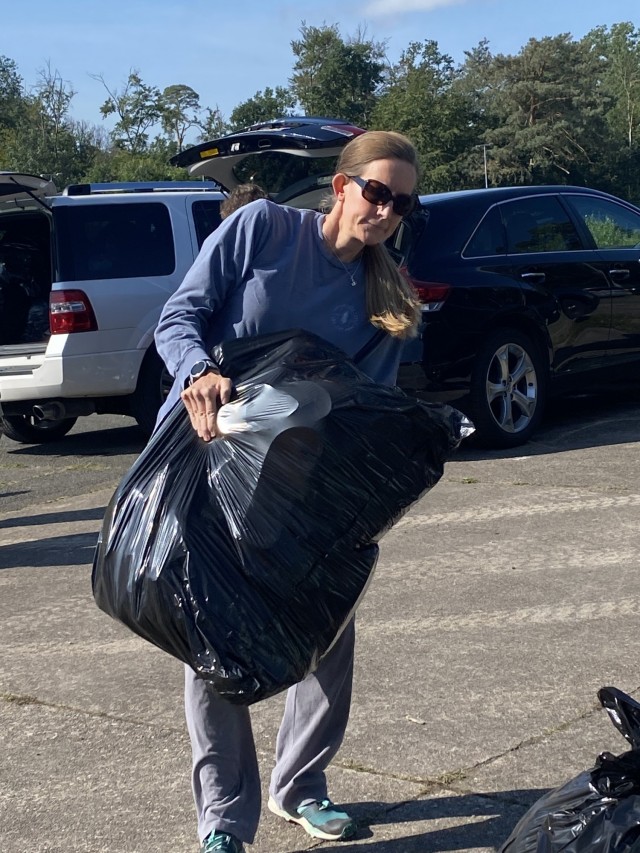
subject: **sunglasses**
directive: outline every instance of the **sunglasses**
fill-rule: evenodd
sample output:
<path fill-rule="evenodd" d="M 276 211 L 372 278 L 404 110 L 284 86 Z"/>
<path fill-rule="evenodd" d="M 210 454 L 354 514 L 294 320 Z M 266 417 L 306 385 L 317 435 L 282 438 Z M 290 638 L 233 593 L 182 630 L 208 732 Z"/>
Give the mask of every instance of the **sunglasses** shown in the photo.
<path fill-rule="evenodd" d="M 361 189 L 362 197 L 368 202 L 377 206 L 384 206 L 392 201 L 392 208 L 394 213 L 401 216 L 406 216 L 414 210 L 417 202 L 417 196 L 414 194 L 401 194 L 393 195 L 389 188 L 383 183 L 373 179 L 366 180 L 358 176 L 349 176 Z"/>

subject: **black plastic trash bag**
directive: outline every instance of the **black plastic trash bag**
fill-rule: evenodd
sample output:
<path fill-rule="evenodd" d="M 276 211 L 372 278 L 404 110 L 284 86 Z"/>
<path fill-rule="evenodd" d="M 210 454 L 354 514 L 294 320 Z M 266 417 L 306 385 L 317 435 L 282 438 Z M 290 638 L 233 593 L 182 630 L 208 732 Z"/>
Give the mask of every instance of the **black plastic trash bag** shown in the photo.
<path fill-rule="evenodd" d="M 377 559 L 377 540 L 438 478 L 469 423 L 451 407 L 420 402 L 395 389 L 377 385 L 356 368 L 341 351 L 314 335 L 296 331 L 226 342 L 211 353 L 224 375 L 232 378 L 238 397 L 220 409 L 217 423 L 225 435 L 206 444 L 196 434 L 181 402 L 170 412 L 121 483 L 108 506 L 94 560 L 92 583 L 97 605 L 143 637 L 190 665 L 224 697 L 245 705 L 279 692 L 312 671 L 345 626 L 366 588 Z"/>
<path fill-rule="evenodd" d="M 632 745 L 633 749 L 618 756 L 605 752 L 597 757 L 594 767 L 540 798 L 520 820 L 507 840 L 500 849 L 500 853 L 606 853 L 639 853 L 640 849 L 640 704 L 615 687 L 605 687 L 598 692 L 598 698 L 616 727 Z"/>

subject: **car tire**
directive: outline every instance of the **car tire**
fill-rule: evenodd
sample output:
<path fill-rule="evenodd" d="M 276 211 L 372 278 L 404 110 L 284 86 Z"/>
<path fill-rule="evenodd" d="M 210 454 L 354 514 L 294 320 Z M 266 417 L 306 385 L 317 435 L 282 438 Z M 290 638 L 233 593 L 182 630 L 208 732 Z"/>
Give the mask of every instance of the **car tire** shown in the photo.
<path fill-rule="evenodd" d="M 173 383 L 173 380 L 153 345 L 147 352 L 143 360 L 136 388 L 131 405 L 132 414 L 147 438 L 152 434 L 160 407 L 164 402 Z"/>
<path fill-rule="evenodd" d="M 476 429 L 472 443 L 486 447 L 504 448 L 513 447 L 526 443 L 539 425 L 546 401 L 547 371 L 540 349 L 528 335 L 516 329 L 504 328 L 496 331 L 488 338 L 476 355 L 471 379 L 469 415 Z"/>
<path fill-rule="evenodd" d="M 20 443 L 31 444 L 39 444 L 51 442 L 63 438 L 73 427 L 77 421 L 76 417 L 57 419 L 59 420 L 38 419 L 33 416 L 21 415 L 8 415 L 0 418 L 0 430 L 8 438 Z"/>

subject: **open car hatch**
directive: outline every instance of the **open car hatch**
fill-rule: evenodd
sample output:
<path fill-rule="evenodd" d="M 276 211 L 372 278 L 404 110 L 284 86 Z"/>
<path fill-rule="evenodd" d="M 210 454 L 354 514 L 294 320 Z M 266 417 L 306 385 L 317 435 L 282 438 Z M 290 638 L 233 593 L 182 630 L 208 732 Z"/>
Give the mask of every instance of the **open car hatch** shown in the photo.
<path fill-rule="evenodd" d="M 7 202 L 24 201 L 35 198 L 41 201 L 46 197 L 56 195 L 57 190 L 53 182 L 45 178 L 35 175 L 4 171 L 0 171 L 0 205 L 4 206 Z"/>
<path fill-rule="evenodd" d="M 329 189 L 337 158 L 345 144 L 365 130 L 338 119 L 315 117 L 286 117 L 253 125 L 242 131 L 188 148 L 171 159 L 172 165 L 187 168 L 191 177 L 206 177 L 215 181 L 228 193 L 240 183 L 257 182 L 277 203 L 294 203 L 298 206 L 316 207 L 320 196 Z"/>

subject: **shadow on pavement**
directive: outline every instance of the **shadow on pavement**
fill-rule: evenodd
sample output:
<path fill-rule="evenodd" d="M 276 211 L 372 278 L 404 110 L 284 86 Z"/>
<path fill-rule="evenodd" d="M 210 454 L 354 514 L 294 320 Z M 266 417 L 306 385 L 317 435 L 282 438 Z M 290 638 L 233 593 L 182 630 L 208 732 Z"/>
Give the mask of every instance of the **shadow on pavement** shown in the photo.
<path fill-rule="evenodd" d="M 137 426 L 122 426 L 120 427 L 72 433 L 57 441 L 48 442 L 43 444 L 25 445 L 5 440 L 4 450 L 13 456 L 24 457 L 22 456 L 34 457 L 55 455 L 59 457 L 72 456 L 111 456 L 140 453 L 146 444 L 146 440 L 143 434 Z"/>
<path fill-rule="evenodd" d="M 457 459 L 473 461 L 541 455 L 602 446 L 640 442 L 640 395 L 636 392 L 567 398 L 550 401 L 541 426 L 528 443 L 509 449 L 487 449 L 475 446 L 470 442 L 464 441 L 456 455 Z"/>
<path fill-rule="evenodd" d="M 17 516 L 8 519 L 0 520 L 0 529 L 9 529 L 17 527 L 39 526 L 45 524 L 52 524 L 68 522 L 72 523 L 80 521 L 95 520 L 102 520 L 106 507 L 99 507 L 76 510 L 62 511 L 47 513 L 42 513 L 35 515 L 30 514 L 23 516 Z"/>
<path fill-rule="evenodd" d="M 435 797 L 398 803 L 371 802 L 367 803 L 340 804 L 357 820 L 359 827 L 356 843 L 341 842 L 340 853 L 357 853 L 361 848 L 357 841 L 366 838 L 373 838 L 375 842 L 367 844 L 367 849 L 378 850 L 382 853 L 437 853 L 437 851 L 472 850 L 476 848 L 498 848 L 508 837 L 520 817 L 545 793 L 547 789 L 527 789 L 485 794 L 479 793 L 457 796 Z M 403 823 L 415 824 L 422 821 L 426 822 L 425 831 L 417 834 L 375 841 L 375 827 L 387 824 L 397 827 Z M 335 843 L 314 848 L 315 853 L 336 851 Z M 442 827 L 442 823 L 449 819 L 456 820 L 457 826 Z M 428 831 L 428 821 L 438 821 L 439 828 Z M 459 824 L 459 818 L 470 817 L 469 823 Z"/>
<path fill-rule="evenodd" d="M 93 557 L 97 539 L 97 532 L 88 532 L 63 536 L 47 537 L 35 541 L 23 542 L 2 546 L 0 556 L 0 569 L 46 567 L 91 565 L 93 561 Z"/>

